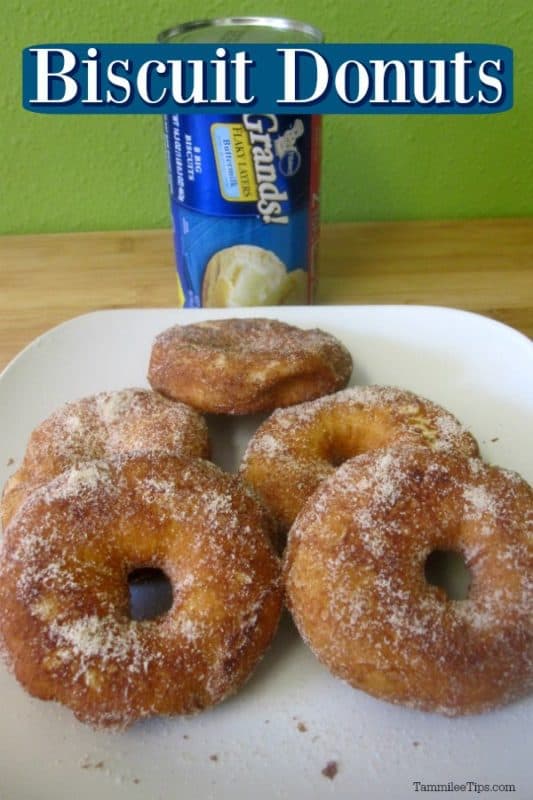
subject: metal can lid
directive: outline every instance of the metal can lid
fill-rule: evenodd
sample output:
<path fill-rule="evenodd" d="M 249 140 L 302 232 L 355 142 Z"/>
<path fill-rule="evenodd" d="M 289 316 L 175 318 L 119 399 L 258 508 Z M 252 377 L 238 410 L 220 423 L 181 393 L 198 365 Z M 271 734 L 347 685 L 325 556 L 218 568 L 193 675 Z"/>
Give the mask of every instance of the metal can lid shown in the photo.
<path fill-rule="evenodd" d="M 279 17 L 252 16 L 226 17 L 193 21 L 177 25 L 162 32 L 158 36 L 158 42 L 163 43 L 238 43 L 242 42 L 251 43 L 281 43 L 285 44 L 298 43 L 321 43 L 324 39 L 322 32 L 310 24 L 290 19 Z"/>

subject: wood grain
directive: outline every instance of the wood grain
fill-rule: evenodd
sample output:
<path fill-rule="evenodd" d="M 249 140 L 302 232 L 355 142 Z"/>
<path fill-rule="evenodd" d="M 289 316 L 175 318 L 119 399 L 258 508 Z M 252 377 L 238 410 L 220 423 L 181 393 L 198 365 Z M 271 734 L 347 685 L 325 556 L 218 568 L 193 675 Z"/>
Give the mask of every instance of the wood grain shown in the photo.
<path fill-rule="evenodd" d="M 488 220 L 381 223 L 348 223 L 322 227 L 318 304 L 373 304 L 390 303 L 439 305 L 467 309 L 495 318 L 533 337 L 533 218 Z M 0 237 L 0 369 L 24 346 L 47 329 L 67 319 L 97 309 L 135 307 L 173 307 L 177 297 L 171 232 L 166 230 Z"/>

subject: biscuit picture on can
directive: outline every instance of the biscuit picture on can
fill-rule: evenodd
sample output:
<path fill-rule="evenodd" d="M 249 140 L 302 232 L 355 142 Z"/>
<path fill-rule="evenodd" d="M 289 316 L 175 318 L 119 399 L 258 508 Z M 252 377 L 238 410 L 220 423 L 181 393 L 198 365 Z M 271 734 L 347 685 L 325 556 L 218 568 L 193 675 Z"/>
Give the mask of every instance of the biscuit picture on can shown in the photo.
<path fill-rule="evenodd" d="M 305 302 L 306 290 L 306 278 L 304 270 L 299 269 L 288 272 L 285 265 L 272 251 L 253 245 L 236 245 L 218 251 L 209 259 L 204 276 L 202 290 L 202 303 L 204 307 L 230 307 L 275 305 L 287 303 L 298 304 Z"/>

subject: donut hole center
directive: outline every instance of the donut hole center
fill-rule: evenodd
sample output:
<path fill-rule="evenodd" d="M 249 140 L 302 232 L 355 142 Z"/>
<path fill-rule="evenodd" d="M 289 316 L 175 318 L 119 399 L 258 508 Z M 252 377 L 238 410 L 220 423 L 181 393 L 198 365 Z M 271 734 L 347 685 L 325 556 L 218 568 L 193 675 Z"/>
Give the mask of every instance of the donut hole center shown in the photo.
<path fill-rule="evenodd" d="M 426 581 L 431 585 L 439 587 L 445 592 L 448 599 L 458 601 L 467 599 L 472 579 L 471 573 L 466 564 L 463 554 L 458 551 L 436 549 L 429 554 L 425 562 L 424 571 Z"/>
<path fill-rule="evenodd" d="M 129 594 L 129 615 L 131 620 L 138 621 L 154 619 L 168 612 L 173 605 L 173 594 L 171 582 L 162 569 L 149 567 L 140 567 L 130 571 L 127 578 Z"/>
<path fill-rule="evenodd" d="M 327 435 L 323 443 L 323 456 L 333 468 L 339 467 L 346 461 L 362 454 L 385 446 L 390 442 L 392 434 L 385 425 L 381 428 L 376 425 L 351 423 L 340 416 L 335 416 L 330 422 Z"/>

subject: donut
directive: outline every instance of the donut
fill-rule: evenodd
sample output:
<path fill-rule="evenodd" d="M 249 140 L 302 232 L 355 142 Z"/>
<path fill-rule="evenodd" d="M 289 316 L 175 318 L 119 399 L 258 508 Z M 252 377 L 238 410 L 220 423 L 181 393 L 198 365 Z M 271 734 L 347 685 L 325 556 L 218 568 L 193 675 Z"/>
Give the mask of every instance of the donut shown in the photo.
<path fill-rule="evenodd" d="M 5 527 L 25 497 L 38 485 L 55 477 L 64 470 L 83 462 L 104 458 L 111 454 L 130 451 L 161 450 L 178 456 L 209 457 L 209 445 L 207 427 L 204 419 L 192 409 L 181 403 L 175 403 L 151 391 L 143 389 L 126 389 L 121 391 L 103 392 L 62 406 L 36 428 L 30 438 L 21 468 L 7 481 L 1 505 L 2 522 Z"/>
<path fill-rule="evenodd" d="M 155 390 L 173 399 L 187 403 L 200 411 L 213 413 L 242 414 L 270 411 L 276 407 L 290 405 L 335 391 L 348 383 L 352 369 L 352 360 L 348 351 L 335 337 L 318 329 L 304 330 L 276 320 L 257 318 L 213 320 L 169 328 L 158 336 L 152 348 L 148 379 Z"/>
<path fill-rule="evenodd" d="M 369 452 L 350 460 L 324 481 L 305 505 L 290 531 L 283 569 L 287 603 L 302 636 L 323 664 L 352 686 L 384 700 L 450 716 L 482 712 L 524 696 L 533 690 L 533 493 L 530 487 L 516 474 L 458 454 L 405 445 Z M 441 550 L 461 555 L 472 579 L 466 598 L 452 600 L 441 586 L 433 585 L 426 579 L 427 557 Z"/>
<path fill-rule="evenodd" d="M 410 392 L 390 387 L 359 386 L 313 401 L 276 411 L 260 426 L 246 448 L 240 469 L 242 477 L 250 483 L 271 512 L 282 530 L 289 528 L 305 501 L 322 481 L 342 462 L 363 452 L 402 443 L 423 443 L 437 451 L 457 448 L 468 455 L 478 455 L 478 447 L 475 440 L 450 413 L 432 402 Z"/>
<path fill-rule="evenodd" d="M 230 476 L 211 463 L 154 453 L 120 455 L 72 468 L 30 494 L 6 530 L 0 566 L 0 640 L 4 656 L 19 682 L 32 696 L 56 701 L 70 708 L 78 719 L 97 727 L 124 728 L 135 721 L 153 715 L 191 714 L 220 702 L 238 689 L 251 673 L 276 631 L 282 604 L 279 561 L 268 539 L 268 517 L 237 476 Z M 130 619 L 128 575 L 140 568 L 160 568 L 170 581 L 173 595 L 171 610 L 152 619 Z"/>

